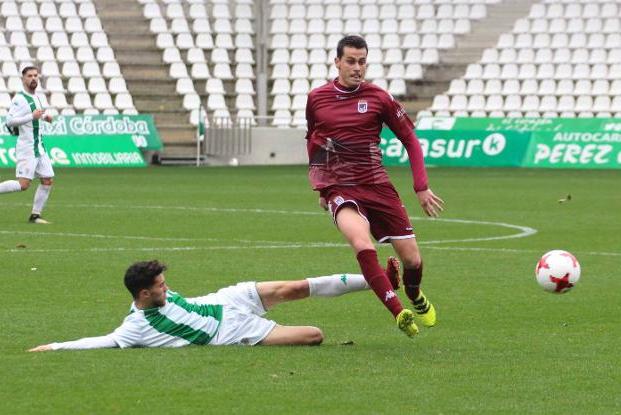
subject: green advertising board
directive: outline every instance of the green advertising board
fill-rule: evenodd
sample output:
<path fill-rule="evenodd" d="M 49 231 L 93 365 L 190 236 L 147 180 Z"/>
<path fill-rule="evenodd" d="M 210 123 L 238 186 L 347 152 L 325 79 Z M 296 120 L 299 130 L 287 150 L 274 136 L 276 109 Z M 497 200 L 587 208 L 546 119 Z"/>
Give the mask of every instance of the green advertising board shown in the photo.
<path fill-rule="evenodd" d="M 44 139 L 46 151 L 51 160 L 54 167 L 142 167 L 146 166 L 142 153 L 136 146 L 131 135 L 119 135 L 71 136 L 65 135 L 63 136 L 49 136 Z M 10 136 L 0 136 L 0 168 L 15 167 L 15 144 L 18 137 Z"/>
<path fill-rule="evenodd" d="M 58 136 L 103 136 L 130 135 L 137 148 L 145 150 L 156 151 L 162 149 L 162 143 L 151 115 L 82 115 L 66 116 L 61 115 L 54 117 L 53 123 L 42 123 L 42 133 L 46 140 Z M 0 128 L 0 138 L 10 137 L 8 131 L 4 128 Z M 0 115 L 0 125 L 4 125 L 5 117 Z"/>
<path fill-rule="evenodd" d="M 563 119 L 543 118 L 457 118 L 445 117 L 437 118 L 429 117 L 418 120 L 416 133 L 421 145 L 427 165 L 489 167 L 493 166 L 520 167 L 573 168 L 621 168 L 621 119 L 605 118 L 567 118 Z M 383 153 L 385 165 L 401 165 L 409 163 L 407 153 L 400 142 L 389 129 L 384 128 L 381 135 L 381 149 Z"/>
<path fill-rule="evenodd" d="M 561 131 L 566 132 L 617 132 L 621 133 L 621 119 L 615 118 L 464 118 L 442 117 L 427 117 L 418 121 L 417 126 L 417 130 L 434 130 L 438 129 L 447 130 L 473 130 L 496 131 L 512 131 L 531 132 L 540 131 L 557 132 Z"/>
<path fill-rule="evenodd" d="M 621 133 L 566 132 L 561 131 L 555 132 L 533 132 L 531 143 L 523 165 L 529 167 L 568 168 L 599 168 L 606 169 L 621 168 Z"/>

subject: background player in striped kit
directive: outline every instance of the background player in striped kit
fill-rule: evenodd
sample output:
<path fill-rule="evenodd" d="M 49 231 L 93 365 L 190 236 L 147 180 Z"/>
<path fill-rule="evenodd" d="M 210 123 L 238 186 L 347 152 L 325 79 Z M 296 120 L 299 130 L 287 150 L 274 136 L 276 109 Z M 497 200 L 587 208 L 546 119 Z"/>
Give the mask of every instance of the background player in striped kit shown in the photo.
<path fill-rule="evenodd" d="M 186 298 L 168 289 L 164 274 L 166 266 L 156 260 L 132 264 L 126 272 L 124 281 L 134 300 L 130 308 L 130 313 L 116 330 L 108 335 L 80 339 L 75 341 L 45 344 L 28 350 L 34 352 L 56 350 L 143 347 L 180 347 L 192 344 L 201 345 L 317 345 L 323 341 L 323 333 L 319 328 L 311 326 L 284 326 L 263 317 L 267 310 L 283 302 L 297 300 L 312 296 L 331 297 L 370 288 L 361 274 L 336 274 L 293 281 L 245 282 L 230 286 L 208 295 L 194 298 Z M 391 279 L 395 290 L 399 285 L 399 261 L 389 257 L 386 273 Z"/>
<path fill-rule="evenodd" d="M 42 104 L 35 92 L 39 82 L 39 72 L 37 67 L 27 65 L 22 71 L 23 91 L 15 95 L 6 118 L 6 124 L 12 134 L 18 136 L 15 149 L 16 161 L 16 180 L 8 180 L 0 183 L 0 193 L 8 193 L 27 190 L 35 177 L 40 177 L 40 183 L 35 193 L 32 211 L 29 222 L 39 224 L 46 224 L 50 223 L 41 217 L 41 213 L 48 199 L 53 182 L 54 173 L 51 162 L 45 150 L 41 133 L 41 121 L 52 122 L 53 117 L 44 111 Z"/>

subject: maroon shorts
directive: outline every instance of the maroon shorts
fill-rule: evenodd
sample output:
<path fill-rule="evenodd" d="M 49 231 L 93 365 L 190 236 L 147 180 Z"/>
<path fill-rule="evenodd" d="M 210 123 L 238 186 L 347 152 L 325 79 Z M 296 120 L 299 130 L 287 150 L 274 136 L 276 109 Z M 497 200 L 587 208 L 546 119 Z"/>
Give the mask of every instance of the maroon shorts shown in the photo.
<path fill-rule="evenodd" d="M 320 196 L 325 199 L 335 222 L 339 210 L 345 206 L 352 206 L 358 210 L 359 214 L 369 222 L 371 234 L 380 243 L 388 242 L 392 239 L 404 239 L 414 237 L 413 229 L 405 209 L 394 186 L 389 183 L 347 186 L 332 186 L 320 190 Z"/>

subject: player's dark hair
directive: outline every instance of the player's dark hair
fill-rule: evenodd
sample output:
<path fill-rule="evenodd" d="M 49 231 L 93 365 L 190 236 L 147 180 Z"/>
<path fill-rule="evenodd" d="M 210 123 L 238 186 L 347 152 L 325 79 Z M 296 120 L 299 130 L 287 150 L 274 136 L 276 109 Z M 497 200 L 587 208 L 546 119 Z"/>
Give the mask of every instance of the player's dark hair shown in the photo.
<path fill-rule="evenodd" d="M 345 47 L 351 47 L 357 49 L 366 49 L 368 54 L 368 47 L 365 39 L 360 36 L 354 35 L 349 35 L 344 37 L 338 42 L 337 47 L 337 58 L 341 58 L 343 55 Z"/>
<path fill-rule="evenodd" d="M 155 278 L 167 269 L 166 265 L 156 260 L 152 260 L 150 261 L 136 262 L 129 267 L 126 272 L 124 278 L 124 283 L 126 287 L 132 295 L 134 299 L 138 298 L 139 292 L 143 289 L 148 289 L 153 286 Z"/>
<path fill-rule="evenodd" d="M 34 66 L 27 66 L 23 68 L 21 72 L 22 76 L 24 76 L 28 71 L 33 70 L 37 70 L 37 72 L 39 71 L 38 67 Z"/>

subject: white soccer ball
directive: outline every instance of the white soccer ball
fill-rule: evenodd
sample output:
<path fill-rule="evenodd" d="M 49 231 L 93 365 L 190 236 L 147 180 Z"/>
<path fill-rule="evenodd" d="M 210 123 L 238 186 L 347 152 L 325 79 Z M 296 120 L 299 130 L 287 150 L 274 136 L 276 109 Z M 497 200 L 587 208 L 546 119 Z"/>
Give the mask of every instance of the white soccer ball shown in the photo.
<path fill-rule="evenodd" d="M 536 265 L 535 272 L 537 282 L 547 291 L 561 294 L 570 290 L 578 281 L 580 277 L 581 269 L 580 265 L 576 258 L 569 252 L 561 250 L 553 250 L 544 254 Z"/>

